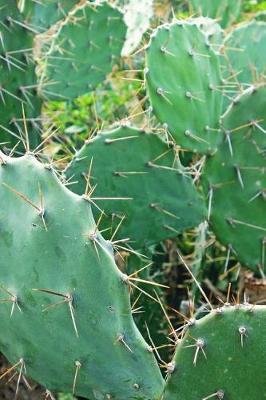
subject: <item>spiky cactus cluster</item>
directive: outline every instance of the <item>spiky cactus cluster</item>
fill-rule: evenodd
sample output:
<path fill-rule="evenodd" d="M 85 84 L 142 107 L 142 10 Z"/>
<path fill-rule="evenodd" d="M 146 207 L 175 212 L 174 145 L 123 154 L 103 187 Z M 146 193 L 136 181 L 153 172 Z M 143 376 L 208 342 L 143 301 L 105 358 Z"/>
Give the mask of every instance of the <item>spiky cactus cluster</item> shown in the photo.
<path fill-rule="evenodd" d="M 179 237 L 188 228 L 196 228 L 197 235 L 195 256 L 201 258 L 208 225 L 227 250 L 227 257 L 234 255 L 243 265 L 264 276 L 266 252 L 266 222 L 265 135 L 266 131 L 265 40 L 266 24 L 262 19 L 242 24 L 229 32 L 222 30 L 238 19 L 241 1 L 191 1 L 190 6 L 197 17 L 168 22 L 156 27 L 150 35 L 141 59 L 133 60 L 143 70 L 133 69 L 134 73 L 143 74 L 147 94 L 141 101 L 146 119 L 141 127 L 122 122 L 88 138 L 62 172 L 55 171 L 53 163 L 39 161 L 42 144 L 37 146 L 42 102 L 53 99 L 70 101 L 102 84 L 115 66 L 122 68 L 121 50 L 127 56 L 135 46 L 134 26 L 128 23 L 127 41 L 130 49 L 125 50 L 127 16 L 112 1 L 10 1 L 10 6 L 0 0 L 0 102 L 0 142 L 4 145 L 0 155 L 0 349 L 13 365 L 0 376 L 0 380 L 11 373 L 20 381 L 27 374 L 47 388 L 46 398 L 54 391 L 67 391 L 91 400 L 188 400 L 229 399 L 256 400 L 265 398 L 266 333 L 265 306 L 250 305 L 246 299 L 242 305 L 237 297 L 232 306 L 227 298 L 221 307 L 213 306 L 198 282 L 200 263 L 195 259 L 191 272 L 184 259 L 180 258 L 204 297 L 208 313 L 205 317 L 181 314 L 185 321 L 184 326 L 175 329 L 158 291 L 145 291 L 136 285 L 149 283 L 147 256 L 163 240 Z M 157 347 L 148 326 L 144 322 L 150 344 L 146 343 L 135 324 L 132 315 L 137 310 L 138 296 L 131 309 L 130 298 L 133 288 L 147 295 L 162 311 L 170 328 L 169 344 Z M 135 257 L 129 261 L 128 271 L 117 269 L 117 248 L 122 262 L 128 251 L 139 259 L 139 271 L 134 270 Z M 175 355 L 170 363 L 163 362 L 157 349 L 175 346 Z M 167 371 L 165 382 L 153 355 Z M 182 166 L 181 157 L 183 152 L 191 154 L 186 166 Z M 17 143 L 25 144 L 26 154 L 22 155 Z M 164 280 L 159 286 L 165 288 Z"/>
<path fill-rule="evenodd" d="M 0 2 L 1 15 L 0 44 L 1 51 L 0 68 L 1 73 L 0 90 L 1 103 L 0 114 L 1 121 L 0 126 L 1 142 L 7 141 L 9 145 L 16 144 L 19 140 L 23 141 L 22 130 L 23 108 L 27 117 L 28 129 L 32 146 L 40 142 L 41 107 L 44 99 L 72 99 L 95 88 L 96 84 L 103 82 L 114 66 L 120 63 L 120 57 L 126 33 L 126 28 L 122 14 L 118 9 L 104 1 L 91 2 L 86 0 L 82 5 L 76 0 L 59 1 L 55 0 L 43 1 L 28 0 L 24 1 L 10 0 L 8 4 L 4 1 Z M 101 29 L 98 33 L 99 25 Z"/>

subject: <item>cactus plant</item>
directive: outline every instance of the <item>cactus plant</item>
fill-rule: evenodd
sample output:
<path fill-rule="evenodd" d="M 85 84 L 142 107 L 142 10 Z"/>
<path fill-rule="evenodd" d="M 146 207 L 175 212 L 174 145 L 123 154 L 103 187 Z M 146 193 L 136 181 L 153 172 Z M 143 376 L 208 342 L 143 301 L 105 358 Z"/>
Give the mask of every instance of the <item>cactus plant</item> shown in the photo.
<path fill-rule="evenodd" d="M 66 178 L 74 181 L 70 189 L 79 194 L 86 194 L 86 187 L 90 189 L 95 187 L 92 198 L 100 199 L 97 203 L 107 216 L 106 223 L 103 228 L 112 228 L 110 234 L 108 230 L 106 234 L 112 236 L 122 217 L 122 222 L 116 238 L 129 238 L 133 246 L 140 248 L 156 243 L 189 227 L 197 226 L 205 217 L 205 212 L 203 202 L 196 192 L 191 179 L 178 161 L 174 150 L 168 147 L 157 135 L 130 127 L 123 126 L 116 129 L 99 133 L 94 139 L 88 141 L 76 155 L 65 172 Z M 89 186 L 86 181 L 91 166 Z M 117 223 L 114 217 L 118 216 Z"/>
<path fill-rule="evenodd" d="M 18 0 L 18 7 L 23 16 L 25 21 L 35 30 L 40 33 L 45 31 L 60 20 L 65 18 L 69 12 L 73 7 L 79 3 L 79 0 L 41 0 L 37 1 L 33 0 Z"/>
<path fill-rule="evenodd" d="M 153 110 L 167 132 L 183 148 L 203 153 L 214 151 L 221 139 L 219 127 L 219 120 L 222 108 L 222 98 L 219 87 L 221 83 L 218 57 L 212 49 L 206 37 L 191 19 L 186 21 L 174 21 L 171 25 L 166 24 L 155 30 L 152 35 L 146 51 L 146 65 L 145 76 L 148 93 Z"/>
<path fill-rule="evenodd" d="M 242 91 L 250 85 L 263 81 L 266 71 L 266 22 L 251 21 L 253 22 L 245 23 L 233 30 L 224 41 L 225 54 L 224 75 L 225 80 L 232 83 L 237 82 L 236 89 Z"/>
<path fill-rule="evenodd" d="M 266 238 L 265 209 L 266 190 L 265 167 L 266 100 L 264 43 L 265 23 L 256 21 L 236 27 L 223 42 L 224 32 L 210 16 L 220 19 L 224 28 L 237 19 L 241 1 L 192 0 L 192 8 L 202 16 L 163 24 L 153 32 L 146 50 L 146 66 L 144 73 L 148 96 L 141 91 L 133 96 L 140 112 L 129 117 L 145 115 L 142 126 L 149 126 L 148 131 L 121 122 L 118 127 L 92 135 L 76 153 L 62 175 L 53 169 L 54 162 L 43 164 L 35 158 L 53 159 L 50 149 L 30 151 L 29 145 L 40 111 L 39 95 L 47 99 L 71 99 L 94 88 L 103 81 L 123 54 L 127 56 L 138 42 L 130 29 L 124 45 L 126 28 L 121 11 L 107 1 L 41 0 L 10 0 L 10 4 L 0 0 L 0 102 L 0 141 L 10 140 L 8 135 L 24 142 L 26 154 L 18 158 L 11 158 L 16 149 L 0 151 L 0 349 L 12 364 L 0 377 L 17 378 L 16 398 L 19 385 L 28 375 L 46 387 L 45 399 L 53 398 L 52 392 L 72 392 L 73 396 L 97 400 L 191 400 L 228 399 L 257 400 L 265 397 L 266 349 L 266 306 L 249 305 L 246 294 L 242 305 L 238 298 L 230 305 L 230 285 L 226 297 L 223 292 L 227 284 L 220 275 L 220 266 L 225 259 L 224 276 L 230 273 L 227 269 L 233 258 L 239 271 L 240 262 L 265 277 Z M 36 95 L 35 65 L 32 61 L 34 36 L 41 31 L 34 49 L 40 81 Z M 188 286 L 187 271 L 194 279 L 188 302 L 179 295 Z M 199 282 L 207 287 L 212 297 L 223 303 L 222 307 L 214 307 Z M 142 81 L 140 69 L 131 71 L 126 80 Z M 211 267 L 219 282 L 216 288 L 207 273 Z M 184 327 L 172 318 L 174 312 L 185 320 Z M 219 241 L 208 253 L 204 250 L 215 240 L 214 233 Z M 175 356 L 169 364 L 169 349 L 176 347 Z M 135 324 L 132 316 L 151 344 L 147 344 Z M 55 140 L 65 143 L 75 140 L 58 136 Z M 187 151 L 185 168 L 178 159 Z M 166 368 L 166 384 L 158 367 Z M 184 234 L 179 233 L 200 223 L 199 227 Z M 220 247 L 227 257 L 215 257 Z M 200 308 L 199 293 L 204 294 L 205 302 Z M 144 61 L 140 50 L 137 63 L 139 67 Z M 171 332 L 166 344 L 162 343 L 170 327 Z M 155 264 L 148 271 L 148 256 Z M 178 261 L 177 254 L 186 268 L 185 273 Z M 228 103 L 223 97 L 233 102 L 223 115 Z M 208 316 L 200 318 L 208 305 Z M 159 118 L 145 118 L 153 112 Z M 184 260 L 180 255 L 179 246 L 186 256 Z M 204 194 L 207 206 L 196 188 Z M 160 278 L 160 283 L 152 282 L 155 277 Z M 52 140 L 48 133 L 44 142 Z M 181 302 L 180 312 L 174 308 Z M 129 5 L 126 21 L 132 9 Z"/>
<path fill-rule="evenodd" d="M 30 140 L 33 145 L 38 143 L 39 139 L 40 112 L 41 104 L 36 94 L 36 89 L 37 85 L 32 51 L 34 34 L 23 20 L 16 6 L 16 0 L 11 0 L 8 2 L 0 0 L 0 47 L 1 51 L 0 60 L 0 142 L 6 142 L 11 147 L 21 140 L 22 130 L 23 124 L 22 119 L 24 107 Z"/>
<path fill-rule="evenodd" d="M 266 327 L 265 321 L 266 311 L 266 306 L 253 306 L 248 304 L 231 306 L 227 304 L 223 308 L 214 309 L 206 316 L 201 319 L 188 323 L 182 341 L 178 341 L 175 356 L 169 367 L 170 372 L 163 400 L 175 400 L 180 397 L 184 400 L 207 399 L 253 400 L 265 397 L 266 349 L 265 343 Z"/>
<path fill-rule="evenodd" d="M 205 17 L 209 17 L 217 20 L 222 27 L 226 28 L 237 20 L 240 14 L 242 0 L 236 0 L 232 2 L 231 0 L 190 0 L 191 10 L 192 14 L 197 14 L 201 15 Z"/>
<path fill-rule="evenodd" d="M 87 2 L 73 9 L 62 23 L 58 24 L 57 30 L 49 39 L 44 41 L 38 57 L 40 81 L 39 90 L 41 95 L 46 99 L 60 100 L 72 99 L 92 90 L 100 83 L 105 80 L 106 76 L 119 61 L 126 34 L 126 29 L 121 12 L 116 8 L 105 2 Z"/>
<path fill-rule="evenodd" d="M 145 399 L 158 398 L 162 389 L 163 381 L 150 348 L 145 342 L 133 322 L 129 300 L 130 280 L 116 268 L 110 243 L 104 241 L 93 219 L 89 202 L 70 192 L 64 187 L 50 168 L 41 164 L 30 154 L 13 159 L 1 153 L 0 180 L 0 201 L 7 206 L 0 213 L 1 228 L 0 243 L 0 290 L 1 294 L 0 311 L 1 322 L 0 347 L 21 376 L 26 372 L 50 390 L 63 391 L 73 391 L 77 395 L 87 398 Z"/>
<path fill-rule="evenodd" d="M 212 227 L 220 241 L 229 246 L 232 251 L 236 254 L 240 261 L 254 269 L 264 271 L 265 267 L 266 224 L 265 217 L 265 189 L 266 185 L 265 172 L 265 138 L 266 120 L 265 116 L 266 104 L 266 87 L 263 85 L 258 87 L 250 88 L 233 103 L 224 116 L 222 120 L 224 139 L 217 152 L 207 160 L 203 178 L 206 193 L 208 193 L 209 211 Z"/>

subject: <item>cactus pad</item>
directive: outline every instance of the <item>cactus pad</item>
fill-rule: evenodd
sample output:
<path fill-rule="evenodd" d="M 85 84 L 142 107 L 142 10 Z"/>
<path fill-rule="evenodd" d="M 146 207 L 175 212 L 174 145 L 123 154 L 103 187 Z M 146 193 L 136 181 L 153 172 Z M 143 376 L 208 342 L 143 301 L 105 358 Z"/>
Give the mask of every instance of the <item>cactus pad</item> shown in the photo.
<path fill-rule="evenodd" d="M 77 4 L 78 4 L 79 0 L 37 0 L 39 1 L 31 0 L 21 0 L 17 3 L 19 8 L 26 21 L 37 31 L 42 32 L 46 30 L 60 20 L 65 18 L 68 12 Z"/>
<path fill-rule="evenodd" d="M 66 171 L 66 176 L 75 182 L 70 186 L 72 190 L 80 194 L 85 193 L 86 179 L 91 161 L 91 186 L 97 185 L 92 197 L 99 198 L 107 198 L 106 202 L 100 199 L 97 203 L 105 212 L 107 216 L 107 226 L 110 226 L 115 215 L 119 217 L 118 222 L 125 217 L 118 232 L 119 238 L 130 238 L 134 246 L 138 248 L 155 243 L 167 237 L 171 237 L 189 227 L 197 226 L 205 217 L 205 213 L 203 204 L 193 185 L 191 178 L 177 161 L 175 152 L 170 148 L 156 135 L 125 126 L 111 131 L 101 132 L 98 136 L 87 143 L 78 153 Z M 113 224 L 113 231 L 117 224 Z"/>
<path fill-rule="evenodd" d="M 266 307 L 247 305 L 232 306 L 228 305 L 220 309 L 213 310 L 208 315 L 197 321 L 187 330 L 183 339 L 178 343 L 176 353 L 172 364 L 174 371 L 167 382 L 164 400 L 175 400 L 179 399 L 186 400 L 222 400 L 254 400 L 266 398 L 265 376 L 266 372 L 266 326 L 265 322 L 266 314 Z"/>
<path fill-rule="evenodd" d="M 32 52 L 33 42 L 33 34 L 24 23 L 16 6 L 16 1 L 12 0 L 8 1 L 0 0 L 0 99 L 0 143 L 8 142 L 8 147 L 11 147 L 20 140 L 23 128 L 22 117 L 22 106 L 24 106 L 30 138 L 30 140 L 34 146 L 39 140 L 39 118 L 41 105 L 39 100 L 36 95 L 36 88 L 37 86 Z"/>
<path fill-rule="evenodd" d="M 40 59 L 39 58 L 40 92 L 45 98 L 62 100 L 63 99 L 72 99 L 94 89 L 97 85 L 105 80 L 107 75 L 111 72 L 113 67 L 119 63 L 121 51 L 124 43 L 126 32 L 126 27 L 123 21 L 123 15 L 114 7 L 105 2 L 99 3 L 95 3 L 86 2 L 69 13 L 67 18 L 59 25 L 56 33 L 48 40 L 43 42 Z"/>
<path fill-rule="evenodd" d="M 225 28 L 229 26 L 236 21 L 240 14 L 242 0 L 233 0 L 235 1 L 229 0 L 190 0 L 191 8 L 192 13 L 212 18 L 217 20 L 222 27 Z"/>
<path fill-rule="evenodd" d="M 255 269 L 265 270 L 266 222 L 265 216 L 266 210 L 266 199 L 265 195 L 266 181 L 265 168 L 266 164 L 265 159 L 266 103 L 266 86 L 255 89 L 248 89 L 246 93 L 239 97 L 223 117 L 222 124 L 225 136 L 224 141 L 219 148 L 216 154 L 208 159 L 203 177 L 206 191 L 209 196 L 209 212 L 213 229 L 220 241 L 230 247 L 242 263 Z"/>
<path fill-rule="evenodd" d="M 198 28 L 191 18 L 187 21 L 177 21 L 169 25 L 164 25 L 158 28 L 152 35 L 146 53 L 146 69 L 145 73 L 146 83 L 151 104 L 156 115 L 165 128 L 181 147 L 204 153 L 212 151 L 216 148 L 221 138 L 219 127 L 219 122 L 222 106 L 222 97 L 220 93 L 220 75 L 218 57 L 212 49 L 205 36 Z"/>
<path fill-rule="evenodd" d="M 253 83 L 260 82 L 264 79 L 266 72 L 266 23 L 262 22 L 252 21 L 252 22 L 244 24 L 235 29 L 229 34 L 224 43 L 226 58 L 227 62 L 225 65 L 225 79 L 229 78 L 232 84 L 232 80 L 231 76 L 235 76 L 237 80 L 244 89 L 249 85 Z"/>
<path fill-rule="evenodd" d="M 115 265 L 112 250 L 99 233 L 93 219 L 89 203 L 85 200 L 67 190 L 61 183 L 51 169 L 40 164 L 31 154 L 15 159 L 10 158 L 0 153 L 0 202 L 6 206 L 0 210 L 0 317 L 1 321 L 0 344 L 1 350 L 20 374 L 27 374 L 50 390 L 73 392 L 79 396 L 92 399 L 147 399 L 159 397 L 163 382 L 160 372 L 152 353 L 134 324 L 131 313 L 127 281 Z"/>

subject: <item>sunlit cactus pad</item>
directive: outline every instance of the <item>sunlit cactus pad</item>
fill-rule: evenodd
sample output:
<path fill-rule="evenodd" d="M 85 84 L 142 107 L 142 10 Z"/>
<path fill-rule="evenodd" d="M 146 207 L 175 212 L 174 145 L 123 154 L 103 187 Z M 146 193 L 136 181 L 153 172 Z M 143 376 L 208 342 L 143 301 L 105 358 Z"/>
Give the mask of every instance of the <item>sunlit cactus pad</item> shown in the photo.
<path fill-rule="evenodd" d="M 221 87 L 218 55 L 212 49 L 205 36 L 191 19 L 186 21 L 180 20 L 157 28 L 152 34 L 146 52 L 146 63 L 145 78 L 150 101 L 154 112 L 164 127 L 179 145 L 184 148 L 203 153 L 210 152 L 216 149 L 221 137 L 219 130 L 219 121 L 222 105 Z"/>
<path fill-rule="evenodd" d="M 85 193 L 86 181 L 91 163 L 90 182 L 90 187 L 96 187 L 91 197 L 99 200 L 95 200 L 98 205 L 105 213 L 108 218 L 104 218 L 107 227 L 111 228 L 111 232 L 104 233 L 111 236 L 119 222 L 123 219 L 117 237 L 130 239 L 132 245 L 138 248 L 158 242 L 163 239 L 171 237 L 187 228 L 197 226 L 205 217 L 204 205 L 193 184 L 189 172 L 184 169 L 177 160 L 177 156 L 173 148 L 167 146 L 157 135 L 130 127 L 124 126 L 111 131 L 101 132 L 96 138 L 91 140 L 79 151 L 66 171 L 66 177 L 74 182 L 70 186 L 72 190 L 80 194 Z"/>
<path fill-rule="evenodd" d="M 258 271 L 265 269 L 266 223 L 266 197 L 265 193 L 266 183 L 265 135 L 266 131 L 266 86 L 260 88 L 248 89 L 246 93 L 240 97 L 224 116 L 222 122 L 224 134 L 224 140 L 216 154 L 208 159 L 203 177 L 206 193 L 208 193 L 209 211 L 212 227 L 219 240 L 228 246 L 241 262 Z"/>
<path fill-rule="evenodd" d="M 106 2 L 86 2 L 69 13 L 67 18 L 60 24 L 57 32 L 50 38 L 43 45 L 39 62 L 40 84 L 40 91 L 44 98 L 61 100 L 66 99 L 71 99 L 88 92 L 94 89 L 97 85 L 105 80 L 107 75 L 112 71 L 112 68 L 120 62 L 120 57 L 126 34 L 126 27 L 124 22 L 122 13 L 116 8 L 110 5 Z"/>
<path fill-rule="evenodd" d="M 15 0 L 0 0 L 0 99 L 0 143 L 7 142 L 8 147 L 13 147 L 20 139 L 23 128 L 22 117 L 22 106 L 25 110 L 30 138 L 33 145 L 37 143 L 39 139 L 38 131 L 39 127 L 40 103 L 36 95 L 36 84 L 35 67 L 32 52 L 34 34 L 24 24 L 23 20 L 17 8 Z"/>
<path fill-rule="evenodd" d="M 124 276 L 115 265 L 111 247 L 103 239 L 97 229 L 88 202 L 65 188 L 50 168 L 40 164 L 31 154 L 13 160 L 0 152 L 0 203 L 6 206 L 0 210 L 0 317 L 1 321 L 0 344 L 1 350 L 13 365 L 18 374 L 27 374 L 48 389 L 57 392 L 73 392 L 77 395 L 91 399 L 156 399 L 162 390 L 162 378 L 152 353 L 134 324 L 129 301 L 128 286 Z"/>
<path fill-rule="evenodd" d="M 208 315 L 197 321 L 186 331 L 185 336 L 180 343 L 178 343 L 172 366 L 174 370 L 166 386 L 166 392 L 162 399 L 167 400 L 210 400 L 251 400 L 264 399 L 266 395 L 265 377 L 266 371 L 266 306 L 241 305 L 229 306 L 211 311 Z"/>

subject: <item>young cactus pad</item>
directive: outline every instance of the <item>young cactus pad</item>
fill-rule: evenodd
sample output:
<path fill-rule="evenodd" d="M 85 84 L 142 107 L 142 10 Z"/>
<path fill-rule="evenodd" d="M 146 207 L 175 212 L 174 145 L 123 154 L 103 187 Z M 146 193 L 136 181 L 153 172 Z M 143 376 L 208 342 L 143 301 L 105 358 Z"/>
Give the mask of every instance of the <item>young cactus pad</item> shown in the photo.
<path fill-rule="evenodd" d="M 41 105 L 36 93 L 36 85 L 35 66 L 32 51 L 34 34 L 28 28 L 24 23 L 22 18 L 17 8 L 15 0 L 0 0 L 0 100 L 0 143 L 7 142 L 7 146 L 11 148 L 21 139 L 21 133 L 23 124 L 22 119 L 22 107 L 24 107 L 26 116 L 30 140 L 33 145 L 37 144 L 39 140 L 39 118 Z"/>
<path fill-rule="evenodd" d="M 241 10 L 241 6 L 242 0 L 190 0 L 189 2 L 191 6 L 191 13 L 200 15 L 212 18 L 217 20 L 222 27 L 225 28 L 229 26 L 236 21 L 240 14 Z"/>
<path fill-rule="evenodd" d="M 266 73 L 266 22 L 261 22 L 253 21 L 244 24 L 235 29 L 229 34 L 224 43 L 225 55 L 224 61 L 225 65 L 224 64 L 225 71 L 224 76 L 230 83 L 236 81 L 242 89 L 253 83 L 254 84 L 262 81 Z"/>
<path fill-rule="evenodd" d="M 116 8 L 110 5 L 106 2 L 95 2 L 97 3 L 86 2 L 69 13 L 67 18 L 59 25 L 59 29 L 48 41 L 44 42 L 39 61 L 40 70 L 40 90 L 43 96 L 49 99 L 72 99 L 87 92 L 94 89 L 97 85 L 105 80 L 107 75 L 111 72 L 113 67 L 119 63 L 120 57 L 126 34 L 126 28 L 121 12 Z"/>
<path fill-rule="evenodd" d="M 224 134 L 224 141 L 220 146 L 216 154 L 207 159 L 203 177 L 205 189 L 208 194 L 209 211 L 212 227 L 218 238 L 222 243 L 226 244 L 242 263 L 251 267 L 256 270 L 260 269 L 265 272 L 266 234 L 266 198 L 265 193 L 266 183 L 265 166 L 266 168 L 265 155 L 266 107 L 266 86 L 248 89 L 245 94 L 237 98 L 236 102 L 232 105 L 222 119 L 222 123 Z"/>
<path fill-rule="evenodd" d="M 175 400 L 179 399 L 186 400 L 257 400 L 266 398 L 265 376 L 266 372 L 266 306 L 241 305 L 231 306 L 225 306 L 220 309 L 213 310 L 206 316 L 196 321 L 186 330 L 184 338 L 177 345 L 177 349 L 171 366 L 173 371 L 166 385 L 166 390 L 163 400 Z"/>
<path fill-rule="evenodd" d="M 187 228 L 197 226 L 205 217 L 204 205 L 194 186 L 191 178 L 177 160 L 177 155 L 173 148 L 169 148 L 157 135 L 126 126 L 123 126 L 113 130 L 99 133 L 97 137 L 87 142 L 77 154 L 65 172 L 67 178 L 74 182 L 70 187 L 75 193 L 84 194 L 87 189 L 95 188 L 91 197 L 99 200 L 94 200 L 105 213 L 108 218 L 103 218 L 106 222 L 106 226 L 113 229 L 104 233 L 112 236 L 118 223 L 123 220 L 115 238 L 129 238 L 134 248 L 141 248 L 146 245 L 151 245 L 169 237 L 171 237 Z M 90 182 L 86 182 L 89 176 Z M 115 215 L 119 218 L 114 220 Z"/>
<path fill-rule="evenodd" d="M 26 155 L 20 158 L 12 159 L 0 153 L 0 203 L 5 205 L 0 212 L 0 317 L 1 321 L 0 342 L 1 350 L 20 374 L 26 373 L 49 390 L 71 392 L 88 399 L 157 399 L 162 389 L 163 380 L 151 350 L 142 337 L 134 324 L 129 299 L 129 284 L 125 276 L 116 268 L 111 246 L 105 242 L 98 231 L 92 216 L 90 205 L 86 200 L 74 194 L 64 187 L 50 168 L 41 164 L 31 155 Z"/>
<path fill-rule="evenodd" d="M 222 97 L 220 91 L 220 75 L 218 55 L 212 49 L 206 37 L 194 23 L 192 19 L 185 21 L 176 21 L 171 24 L 167 24 L 157 28 L 151 36 L 146 52 L 146 61 L 145 78 L 149 97 L 153 110 L 165 129 L 181 147 L 202 153 L 210 152 L 216 149 L 221 137 L 219 129 L 219 120 L 222 108 Z"/>

